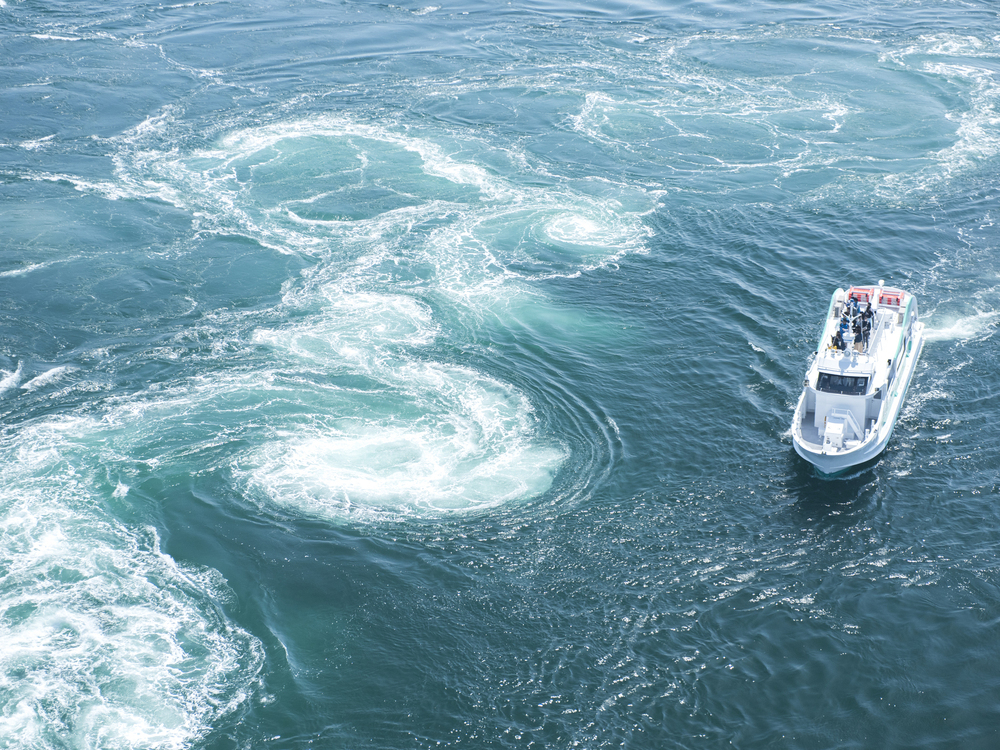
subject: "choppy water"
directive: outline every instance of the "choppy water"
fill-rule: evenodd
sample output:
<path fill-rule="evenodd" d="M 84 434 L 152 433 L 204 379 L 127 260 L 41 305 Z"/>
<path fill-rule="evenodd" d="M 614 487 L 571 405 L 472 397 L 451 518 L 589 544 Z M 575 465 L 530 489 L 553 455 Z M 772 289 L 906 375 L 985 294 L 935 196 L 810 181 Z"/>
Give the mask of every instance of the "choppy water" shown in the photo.
<path fill-rule="evenodd" d="M 990 2 L 844 0 L 808 5 L 779 2 L 401 3 L 328 2 L 52 3 L 0 0 L 0 745 L 11 748 L 996 747 L 1000 725 L 1000 533 L 997 337 L 1000 267 L 996 177 L 1000 166 L 1000 16 Z M 883 279 L 916 292 L 931 333 L 890 448 L 875 465 L 836 481 L 820 479 L 792 452 L 787 425 L 831 289 Z"/>

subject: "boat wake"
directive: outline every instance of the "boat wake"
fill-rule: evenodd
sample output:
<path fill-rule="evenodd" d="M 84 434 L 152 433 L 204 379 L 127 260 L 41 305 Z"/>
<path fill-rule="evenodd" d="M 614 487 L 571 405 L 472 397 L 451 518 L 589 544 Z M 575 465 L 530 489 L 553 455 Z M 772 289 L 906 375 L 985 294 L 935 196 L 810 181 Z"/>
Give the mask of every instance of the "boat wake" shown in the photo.
<path fill-rule="evenodd" d="M 925 330 L 925 337 L 930 341 L 954 341 L 965 343 L 984 340 L 990 337 L 1000 322 L 1000 311 L 990 310 L 952 319 L 939 320 L 936 315 L 932 324 Z"/>

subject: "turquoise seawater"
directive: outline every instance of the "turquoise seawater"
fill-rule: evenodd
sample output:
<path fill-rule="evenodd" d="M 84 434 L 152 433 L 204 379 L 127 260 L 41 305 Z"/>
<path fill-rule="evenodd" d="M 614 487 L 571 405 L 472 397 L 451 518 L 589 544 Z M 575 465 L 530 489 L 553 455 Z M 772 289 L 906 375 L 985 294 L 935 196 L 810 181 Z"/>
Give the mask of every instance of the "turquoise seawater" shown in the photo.
<path fill-rule="evenodd" d="M 0 0 L 0 748 L 48 748 L 994 748 L 1000 743 L 1000 452 L 997 324 L 1000 320 L 1000 9 L 993 2 L 921 0 L 559 2 L 276 0 L 167 2 Z M 838 479 L 823 479 L 794 454 L 787 430 L 832 289 L 881 280 L 917 293 L 929 338 L 891 444 L 878 462 Z"/>

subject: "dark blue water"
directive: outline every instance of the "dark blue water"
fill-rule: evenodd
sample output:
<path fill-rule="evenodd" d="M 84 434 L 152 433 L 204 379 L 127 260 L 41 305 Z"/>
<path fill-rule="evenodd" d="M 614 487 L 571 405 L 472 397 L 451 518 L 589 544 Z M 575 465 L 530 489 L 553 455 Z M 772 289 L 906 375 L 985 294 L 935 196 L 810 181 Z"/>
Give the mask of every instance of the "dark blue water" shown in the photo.
<path fill-rule="evenodd" d="M 1000 16 L 990 3 L 850 0 L 808 5 L 777 2 L 519 3 L 212 2 L 83 4 L 0 1 L 0 746 L 14 748 L 659 748 L 995 747 L 1000 738 L 1000 441 L 998 399 Z M 788 424 L 832 289 L 881 279 L 917 294 L 930 338 L 889 448 L 877 462 L 837 480 L 822 479 L 792 451 Z"/>

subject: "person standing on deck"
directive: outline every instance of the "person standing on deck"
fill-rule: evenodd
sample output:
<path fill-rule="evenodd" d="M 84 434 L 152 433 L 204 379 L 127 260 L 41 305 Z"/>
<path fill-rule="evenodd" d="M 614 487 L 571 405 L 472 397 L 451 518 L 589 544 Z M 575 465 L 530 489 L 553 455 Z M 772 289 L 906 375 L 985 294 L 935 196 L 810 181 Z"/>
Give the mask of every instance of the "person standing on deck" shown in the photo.
<path fill-rule="evenodd" d="M 861 313 L 862 335 L 864 345 L 867 350 L 868 346 L 874 313 L 871 306 L 871 302 L 869 301 L 865 310 Z"/>

